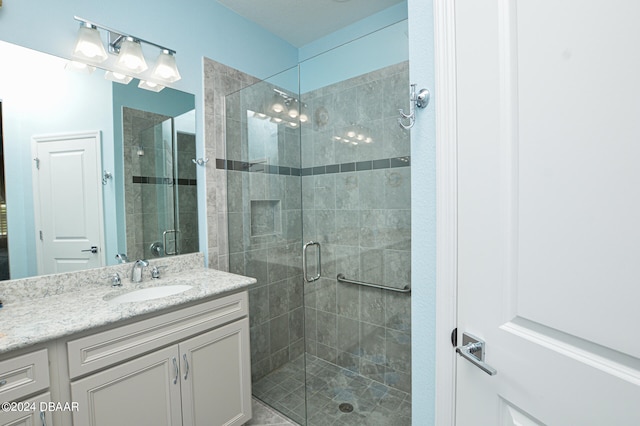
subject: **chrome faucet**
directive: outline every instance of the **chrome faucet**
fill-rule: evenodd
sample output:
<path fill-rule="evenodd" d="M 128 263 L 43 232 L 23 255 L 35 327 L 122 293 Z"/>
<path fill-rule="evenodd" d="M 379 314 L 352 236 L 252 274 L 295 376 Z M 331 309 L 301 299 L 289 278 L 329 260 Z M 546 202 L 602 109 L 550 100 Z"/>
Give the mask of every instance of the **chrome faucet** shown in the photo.
<path fill-rule="evenodd" d="M 129 260 L 125 253 L 119 253 L 114 257 L 121 263 L 127 263 Z"/>
<path fill-rule="evenodd" d="M 139 259 L 134 262 L 131 275 L 131 281 L 135 283 L 139 283 L 143 280 L 143 276 L 142 274 L 143 268 L 149 265 L 149 262 L 146 260 Z"/>

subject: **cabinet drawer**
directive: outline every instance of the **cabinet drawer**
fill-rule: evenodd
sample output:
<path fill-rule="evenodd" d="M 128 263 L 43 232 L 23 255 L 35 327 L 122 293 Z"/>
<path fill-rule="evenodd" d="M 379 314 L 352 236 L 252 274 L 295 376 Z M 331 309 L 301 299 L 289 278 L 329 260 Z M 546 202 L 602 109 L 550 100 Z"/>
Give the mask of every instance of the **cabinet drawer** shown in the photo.
<path fill-rule="evenodd" d="M 16 406 L 17 410 L 0 411 L 0 426 L 21 426 L 48 425 L 52 425 L 52 413 L 49 411 L 39 411 L 51 401 L 50 393 L 48 392 L 36 397 L 25 400 L 16 401 L 20 404 Z"/>
<path fill-rule="evenodd" d="M 170 313 L 67 342 L 70 377 L 72 379 L 126 360 L 158 348 L 248 315 L 248 297 L 246 292 L 234 294 Z"/>
<path fill-rule="evenodd" d="M 49 373 L 47 348 L 19 356 L 0 362 L 0 401 L 17 401 L 26 396 L 48 388 L 49 386 Z"/>

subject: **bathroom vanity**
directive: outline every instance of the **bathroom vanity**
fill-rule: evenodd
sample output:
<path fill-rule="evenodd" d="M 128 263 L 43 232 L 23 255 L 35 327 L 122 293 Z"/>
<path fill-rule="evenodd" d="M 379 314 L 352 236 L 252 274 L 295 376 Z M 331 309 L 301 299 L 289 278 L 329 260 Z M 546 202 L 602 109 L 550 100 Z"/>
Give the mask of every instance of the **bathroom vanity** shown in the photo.
<path fill-rule="evenodd" d="M 4 403 L 0 412 L 0 425 L 175 425 L 241 425 L 251 419 L 251 386 L 247 287 L 254 279 L 200 267 L 200 269 L 167 274 L 158 280 L 147 280 L 135 286 L 126 279 L 118 290 L 107 284 L 68 289 L 57 294 L 38 298 L 5 302 L 0 314 L 0 403 Z M 148 288 L 153 292 L 162 287 L 178 288 L 181 292 L 148 299 Z M 131 301 L 129 295 L 143 294 L 143 300 Z"/>

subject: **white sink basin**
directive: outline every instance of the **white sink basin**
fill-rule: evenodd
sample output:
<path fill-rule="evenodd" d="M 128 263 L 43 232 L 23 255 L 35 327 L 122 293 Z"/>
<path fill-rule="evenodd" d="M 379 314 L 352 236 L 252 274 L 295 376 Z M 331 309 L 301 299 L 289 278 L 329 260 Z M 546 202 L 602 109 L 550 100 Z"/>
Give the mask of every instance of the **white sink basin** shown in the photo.
<path fill-rule="evenodd" d="M 187 291 L 193 287 L 189 285 L 168 285 L 166 286 L 151 287 L 133 291 L 120 295 L 108 300 L 109 303 L 120 303 L 137 302 L 151 300 L 178 294 Z"/>

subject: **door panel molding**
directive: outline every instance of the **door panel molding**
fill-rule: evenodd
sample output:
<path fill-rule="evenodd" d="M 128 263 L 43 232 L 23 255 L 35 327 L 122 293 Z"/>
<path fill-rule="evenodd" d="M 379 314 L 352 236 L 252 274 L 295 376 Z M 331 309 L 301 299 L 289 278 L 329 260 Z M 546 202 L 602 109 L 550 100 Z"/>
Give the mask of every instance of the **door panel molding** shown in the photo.
<path fill-rule="evenodd" d="M 104 229 L 103 188 L 101 177 L 102 160 L 101 131 L 85 131 L 83 132 L 76 132 L 36 135 L 32 136 L 31 141 L 32 158 L 35 160 L 32 169 L 33 200 L 34 205 L 36 253 L 37 257 L 38 274 L 45 273 L 44 245 L 40 233 L 43 229 L 46 216 L 51 213 L 42 211 L 42 202 L 40 198 L 40 172 L 39 168 L 42 164 L 38 156 L 38 148 L 48 143 L 80 141 L 84 139 L 91 140 L 95 154 L 95 158 L 88 158 L 96 172 L 92 182 L 83 182 L 82 187 L 95 192 L 95 201 L 98 213 L 96 219 L 97 225 L 97 241 L 87 244 L 86 250 L 95 244 L 98 248 L 98 253 L 94 255 L 99 266 L 105 264 Z M 71 263 L 78 265 L 87 260 L 78 253 L 77 261 Z M 65 256 L 66 262 L 62 261 L 59 265 L 70 264 L 69 260 L 75 259 L 73 256 Z M 64 241 L 83 241 L 72 238 Z M 68 270 L 78 270 L 76 266 Z M 67 272 L 67 270 L 61 270 L 56 272 Z M 45 234 L 44 238 L 49 237 Z"/>
<path fill-rule="evenodd" d="M 628 355 L 583 339 L 562 332 L 520 317 L 502 325 L 500 329 L 513 335 L 550 350 L 562 356 L 568 357 L 581 363 L 597 369 L 631 383 L 640 386 L 640 362 Z"/>

